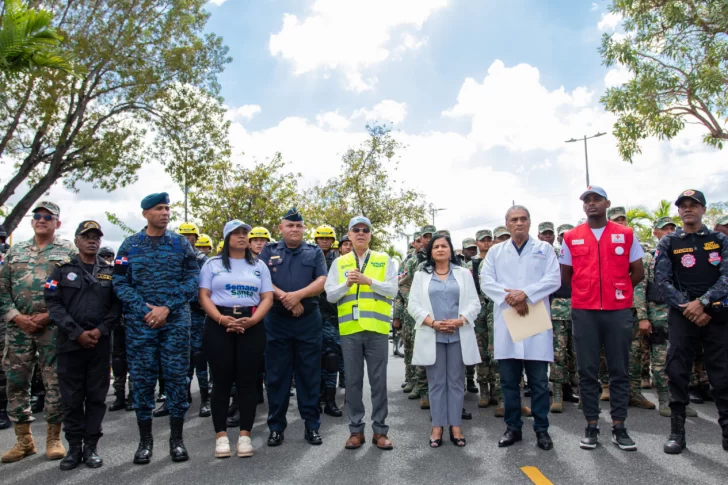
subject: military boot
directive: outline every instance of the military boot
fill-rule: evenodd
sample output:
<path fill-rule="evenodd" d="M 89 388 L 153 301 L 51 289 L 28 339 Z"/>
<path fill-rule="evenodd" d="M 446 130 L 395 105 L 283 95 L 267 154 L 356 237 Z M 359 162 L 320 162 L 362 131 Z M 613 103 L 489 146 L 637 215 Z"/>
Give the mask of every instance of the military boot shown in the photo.
<path fill-rule="evenodd" d="M 125 392 L 123 390 L 119 392 L 117 391 L 115 394 L 116 399 L 109 407 L 110 412 L 121 410 L 126 408 Z"/>
<path fill-rule="evenodd" d="M 87 438 L 84 440 L 83 453 L 83 460 L 88 468 L 98 468 L 103 466 L 103 460 L 97 453 L 98 437 L 91 438 Z"/>
<path fill-rule="evenodd" d="M 14 427 L 16 436 L 16 443 L 11 449 L 2 456 L 1 461 L 4 463 L 9 463 L 16 462 L 26 457 L 37 453 L 35 445 L 30 428 L 30 423 L 15 423 Z"/>
<path fill-rule="evenodd" d="M 10 421 L 6 411 L 7 405 L 7 400 L 0 400 L 0 430 L 8 428 L 12 426 L 12 422 Z"/>
<path fill-rule="evenodd" d="M 64 459 L 60 463 L 60 470 L 65 471 L 72 470 L 78 467 L 83 461 L 83 457 L 82 446 L 81 442 L 69 442 L 69 449 L 67 454 Z"/>
<path fill-rule="evenodd" d="M 427 391 L 426 391 L 421 394 L 420 401 L 420 408 L 424 410 L 430 409 L 430 405 L 429 396 Z"/>
<path fill-rule="evenodd" d="M 505 413 L 503 399 L 502 397 L 499 397 L 497 403 L 496 407 L 494 411 L 494 416 L 497 417 L 504 417 Z"/>
<path fill-rule="evenodd" d="M 211 415 L 210 401 L 209 390 L 208 388 L 201 388 L 200 391 L 201 400 L 199 413 L 199 417 L 210 417 Z"/>
<path fill-rule="evenodd" d="M 563 413 L 563 401 L 562 388 L 560 384 L 556 383 L 553 387 L 553 400 L 550 409 L 550 413 Z"/>
<path fill-rule="evenodd" d="M 477 406 L 480 408 L 485 408 L 489 407 L 490 403 L 490 396 L 487 384 L 480 386 L 480 397 Z"/>
<path fill-rule="evenodd" d="M 562 387 L 562 396 L 564 402 L 576 403 L 580 403 L 580 398 L 574 391 L 572 386 L 568 384 L 564 384 Z"/>
<path fill-rule="evenodd" d="M 133 403 L 133 398 L 132 393 L 133 391 L 130 383 L 129 387 L 129 391 L 127 395 L 126 402 L 126 411 L 132 411 L 134 410 Z"/>
<path fill-rule="evenodd" d="M 490 390 L 489 388 L 490 393 L 489 402 L 492 406 L 498 404 L 498 398 L 497 394 L 498 394 L 495 383 L 490 383 L 489 386 Z"/>
<path fill-rule="evenodd" d="M 420 392 L 417 385 L 415 384 L 412 390 L 408 395 L 408 399 L 413 400 L 419 399 L 420 397 Z"/>
<path fill-rule="evenodd" d="M 608 401 L 610 400 L 610 396 L 609 385 L 607 384 L 602 384 L 602 392 L 600 398 L 601 401 Z"/>
<path fill-rule="evenodd" d="M 404 388 L 403 386 L 403 391 L 406 395 L 407 394 L 411 393 L 415 386 L 415 385 L 414 381 L 411 380 L 406 382 Z"/>
<path fill-rule="evenodd" d="M 645 409 L 651 410 L 656 408 L 655 404 L 649 401 L 641 392 L 637 391 L 630 394 L 629 402 L 629 406 Z"/>
<path fill-rule="evenodd" d="M 326 388 L 326 399 L 324 409 L 324 413 L 330 416 L 335 417 L 341 417 L 343 413 L 338 407 L 336 403 L 336 388 Z"/>
<path fill-rule="evenodd" d="M 135 453 L 133 463 L 138 464 L 149 464 L 153 453 L 152 419 L 148 420 L 137 420 L 140 436 L 140 440 L 137 451 Z"/>
<path fill-rule="evenodd" d="M 170 449 L 170 454 L 173 462 L 178 462 L 187 461 L 189 458 L 186 448 L 183 441 L 183 429 L 184 417 L 170 417 L 170 437 L 169 441 Z"/>
<path fill-rule="evenodd" d="M 671 433 L 666 443 L 664 444 L 663 451 L 668 454 L 679 454 L 686 448 L 685 427 L 685 416 L 677 415 L 676 414 L 671 416 Z"/>
<path fill-rule="evenodd" d="M 340 372 L 339 375 L 339 388 L 344 388 L 346 387 L 345 382 L 345 374 L 344 372 Z"/>
<path fill-rule="evenodd" d="M 168 416 L 169 414 L 168 404 L 167 403 L 167 399 L 165 399 L 158 408 L 153 411 L 153 417 L 158 418 L 156 417 L 161 417 Z"/>
<path fill-rule="evenodd" d="M 669 396 L 668 392 L 658 392 L 658 402 L 659 414 L 664 417 L 671 417 L 671 409 L 669 406 Z"/>
<path fill-rule="evenodd" d="M 46 457 L 52 460 L 61 459 L 65 457 L 66 451 L 63 445 L 60 437 L 61 427 L 61 423 L 55 424 L 48 423 L 47 426 L 46 449 Z"/>
<path fill-rule="evenodd" d="M 477 393 L 479 392 L 478 388 L 475 383 L 474 379 L 470 378 L 468 378 L 466 384 L 466 388 L 468 392 L 473 393 Z"/>

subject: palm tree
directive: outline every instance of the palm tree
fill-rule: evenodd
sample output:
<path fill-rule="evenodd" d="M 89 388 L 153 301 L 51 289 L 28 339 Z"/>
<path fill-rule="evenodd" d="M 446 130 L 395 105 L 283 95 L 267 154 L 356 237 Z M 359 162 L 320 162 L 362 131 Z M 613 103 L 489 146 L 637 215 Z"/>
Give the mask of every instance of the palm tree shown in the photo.
<path fill-rule="evenodd" d="M 641 205 L 639 206 L 631 206 L 626 208 L 626 216 L 628 224 L 633 230 L 640 242 L 654 242 L 654 238 L 652 234 L 652 222 L 655 218 L 646 207 Z"/>
<path fill-rule="evenodd" d="M 657 209 L 652 212 L 654 221 L 663 217 L 670 217 L 677 226 L 681 226 L 681 221 L 678 215 L 670 215 L 673 205 L 669 200 L 661 200 Z"/>
<path fill-rule="evenodd" d="M 54 69 L 73 74 L 74 70 L 70 57 L 60 51 L 59 46 L 63 39 L 51 25 L 52 12 L 42 9 L 30 9 L 23 0 L 4 0 L 4 13 L 0 27 L 0 72 L 14 76 L 40 68 Z"/>

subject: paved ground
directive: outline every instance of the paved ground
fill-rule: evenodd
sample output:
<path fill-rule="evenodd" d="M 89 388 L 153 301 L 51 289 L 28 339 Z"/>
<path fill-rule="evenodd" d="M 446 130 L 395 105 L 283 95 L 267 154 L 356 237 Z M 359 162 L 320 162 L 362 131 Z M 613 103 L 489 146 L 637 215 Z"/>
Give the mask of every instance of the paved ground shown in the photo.
<path fill-rule="evenodd" d="M 700 417 L 688 419 L 689 450 L 676 457 L 662 453 L 662 444 L 669 430 L 669 419 L 660 417 L 657 412 L 632 409 L 628 423 L 631 434 L 638 444 L 638 452 L 619 451 L 603 435 L 603 445 L 594 451 L 580 450 L 578 441 L 583 430 L 583 419 L 575 404 L 568 404 L 565 414 L 551 416 L 551 432 L 556 448 L 546 453 L 538 448 L 528 419 L 523 442 L 507 449 L 499 449 L 496 442 L 504 430 L 503 420 L 492 417 L 493 409 L 477 409 L 475 394 L 466 396 L 466 407 L 476 416 L 463 427 L 469 445 L 461 450 L 447 441 L 441 449 L 428 449 L 429 425 L 428 412 L 420 410 L 417 401 L 409 401 L 400 389 L 403 373 L 402 359 L 391 356 L 389 382 L 390 396 L 389 421 L 396 450 L 385 453 L 369 445 L 353 452 L 342 448 L 348 434 L 345 418 L 322 417 L 323 446 L 312 447 L 303 440 L 303 428 L 293 400 L 289 412 L 289 426 L 283 446 L 271 449 L 266 446 L 265 405 L 261 405 L 253 434 L 256 456 L 246 459 L 231 458 L 220 460 L 213 458 L 214 438 L 211 420 L 197 417 L 199 399 L 196 393 L 185 430 L 185 440 L 192 459 L 182 464 L 173 464 L 168 455 L 168 418 L 155 419 L 155 454 L 151 465 L 139 466 L 131 464 L 138 438 L 134 414 L 123 411 L 107 414 L 100 450 L 106 465 L 96 471 L 82 467 L 72 472 L 60 472 L 57 463 L 45 460 L 45 428 L 41 418 L 33 428 L 40 453 L 15 464 L 0 465 L 3 485 L 36 483 L 40 484 L 89 483 L 190 484 L 260 483 L 301 484 L 355 483 L 359 484 L 456 483 L 532 484 L 521 467 L 535 467 L 554 484 L 606 483 L 611 484 L 724 484 L 728 482 L 728 453 L 722 450 L 716 410 L 712 403 L 696 406 Z M 0 432 L 0 449 L 7 450 L 15 439 L 10 428 Z M 343 390 L 339 390 L 339 402 L 343 402 Z M 647 391 L 649 398 L 656 399 L 652 391 Z M 605 422 L 602 427 L 606 432 L 610 425 Z M 233 447 L 236 433 L 231 433 Z"/>

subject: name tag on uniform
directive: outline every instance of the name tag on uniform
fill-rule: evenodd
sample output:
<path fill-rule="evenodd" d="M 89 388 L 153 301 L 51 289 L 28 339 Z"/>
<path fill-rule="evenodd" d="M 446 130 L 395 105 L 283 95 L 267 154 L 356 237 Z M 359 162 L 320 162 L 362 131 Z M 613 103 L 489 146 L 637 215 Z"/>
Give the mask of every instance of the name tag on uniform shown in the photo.
<path fill-rule="evenodd" d="M 354 305 L 352 308 L 352 313 L 354 321 L 355 320 L 359 320 L 359 310 L 358 305 Z"/>
<path fill-rule="evenodd" d="M 112 276 L 111 275 L 103 274 L 98 274 L 97 277 L 98 279 L 105 280 L 112 280 Z"/>
<path fill-rule="evenodd" d="M 584 239 L 576 239 L 572 241 L 572 245 L 584 245 Z"/>
<path fill-rule="evenodd" d="M 625 241 L 624 234 L 612 234 L 611 239 L 612 239 L 612 243 L 625 243 Z"/>

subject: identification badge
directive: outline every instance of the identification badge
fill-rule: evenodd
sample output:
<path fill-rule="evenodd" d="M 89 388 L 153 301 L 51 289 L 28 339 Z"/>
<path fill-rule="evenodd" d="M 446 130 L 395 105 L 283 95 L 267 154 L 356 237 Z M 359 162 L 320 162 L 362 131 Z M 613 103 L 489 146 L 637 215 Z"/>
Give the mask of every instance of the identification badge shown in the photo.
<path fill-rule="evenodd" d="M 72 273 L 68 273 L 67 278 L 67 279 L 71 281 L 75 281 L 77 278 L 78 277 L 76 273 L 70 272 Z"/>
<path fill-rule="evenodd" d="M 696 257 L 691 254 L 686 254 L 681 258 L 681 261 L 682 265 L 686 268 L 691 268 L 695 266 L 696 264 Z"/>
<path fill-rule="evenodd" d="M 358 305 L 354 305 L 352 308 L 352 313 L 354 321 L 355 320 L 359 320 L 359 310 Z"/>
<path fill-rule="evenodd" d="M 709 254 L 709 258 L 708 260 L 712 265 L 717 266 L 721 263 L 722 259 L 722 258 L 718 252 L 712 252 Z"/>
<path fill-rule="evenodd" d="M 625 239 L 624 234 L 613 234 L 611 235 L 612 243 L 625 243 Z"/>
<path fill-rule="evenodd" d="M 615 253 L 620 256 L 624 254 L 624 248 L 621 246 L 617 246 L 615 249 Z"/>
<path fill-rule="evenodd" d="M 572 245 L 584 245 L 584 239 L 576 239 L 572 241 Z"/>

